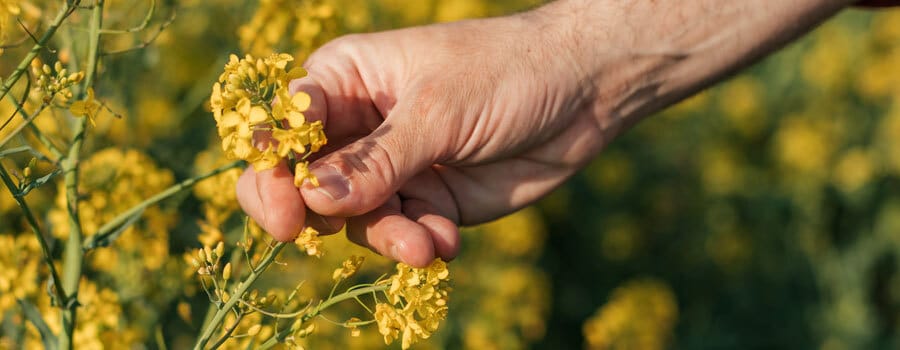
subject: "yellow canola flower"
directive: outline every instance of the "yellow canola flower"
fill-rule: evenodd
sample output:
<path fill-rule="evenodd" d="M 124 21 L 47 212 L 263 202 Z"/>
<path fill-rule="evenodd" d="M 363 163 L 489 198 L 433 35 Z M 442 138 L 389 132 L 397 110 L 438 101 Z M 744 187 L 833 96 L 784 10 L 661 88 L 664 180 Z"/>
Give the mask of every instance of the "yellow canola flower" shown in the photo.
<path fill-rule="evenodd" d="M 303 113 L 311 106 L 311 98 L 307 93 L 299 92 L 291 97 L 287 88 L 281 88 L 275 92 L 279 101 L 291 101 L 288 103 L 277 103 L 272 108 L 273 117 L 279 121 L 287 120 L 291 126 L 298 127 L 307 122 Z"/>
<path fill-rule="evenodd" d="M 323 242 L 319 237 L 318 231 L 311 227 L 306 227 L 295 240 L 294 242 L 310 256 L 320 257 L 325 253 L 320 247 Z"/>
<path fill-rule="evenodd" d="M 331 278 L 336 281 L 346 279 L 354 275 L 358 270 L 364 261 L 365 257 L 353 255 L 342 263 L 342 267 L 335 270 Z"/>
<path fill-rule="evenodd" d="M 419 340 L 429 338 L 447 316 L 449 270 L 446 263 L 439 259 L 435 259 L 428 267 L 421 269 L 411 267 L 403 263 L 397 263 L 397 273 L 384 282 L 390 284 L 387 294 L 390 303 L 376 303 L 375 317 L 380 333 L 384 338 L 385 343 L 389 344 L 397 339 L 401 339 L 401 349 L 407 349 Z"/>
<path fill-rule="evenodd" d="M 327 142 L 321 121 L 309 123 L 303 113 L 310 107 L 312 101 L 309 95 L 301 92 L 291 96 L 287 88 L 290 81 L 305 75 L 305 71 L 298 67 L 286 71 L 287 64 L 293 60 L 292 56 L 285 54 L 273 54 L 265 58 L 258 59 L 248 55 L 241 59 L 232 55 L 217 83 L 213 85 L 210 103 L 222 143 L 222 149 L 228 159 L 241 159 L 250 162 L 257 171 L 273 168 L 281 161 L 293 154 L 303 157 L 320 149 Z M 253 135 L 258 132 L 271 132 L 272 138 L 277 145 L 255 144 Z M 305 175 L 297 179 L 301 182 L 311 176 Z"/>
<path fill-rule="evenodd" d="M 310 173 L 308 167 L 308 163 L 304 162 L 298 162 L 295 166 L 295 174 L 294 183 L 297 188 L 301 187 L 304 181 L 308 180 L 313 186 L 318 187 L 319 183 L 316 177 Z"/>
<path fill-rule="evenodd" d="M 280 157 L 286 157 L 292 152 L 299 154 L 304 154 L 308 151 L 315 152 L 324 144 L 324 138 L 323 126 L 320 121 L 308 124 L 303 124 L 299 127 L 288 129 L 275 129 L 272 134 L 273 138 L 279 142 L 276 153 Z M 307 149 L 306 145 L 310 145 L 310 149 Z"/>
<path fill-rule="evenodd" d="M 73 115 L 81 117 L 87 117 L 91 121 L 92 125 L 95 125 L 95 118 L 99 113 L 102 106 L 95 98 L 94 90 L 91 88 L 87 88 L 87 97 L 83 100 L 73 102 L 69 109 Z"/>

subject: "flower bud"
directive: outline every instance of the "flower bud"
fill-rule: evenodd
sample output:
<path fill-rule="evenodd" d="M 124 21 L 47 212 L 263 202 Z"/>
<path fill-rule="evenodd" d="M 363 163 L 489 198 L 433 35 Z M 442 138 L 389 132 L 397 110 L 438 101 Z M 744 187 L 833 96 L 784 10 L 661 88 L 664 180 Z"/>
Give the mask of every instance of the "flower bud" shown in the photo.
<path fill-rule="evenodd" d="M 258 334 L 261 329 L 261 325 L 260 324 L 256 324 L 256 325 L 251 326 L 247 333 L 250 336 L 254 336 Z"/>
<path fill-rule="evenodd" d="M 255 67 L 257 72 L 264 74 L 268 71 L 267 67 L 264 61 L 265 60 L 258 60 Z"/>
<path fill-rule="evenodd" d="M 222 275 L 224 280 L 226 280 L 230 279 L 232 271 L 232 265 L 229 263 L 227 263 L 223 269 L 223 271 Z"/>
<path fill-rule="evenodd" d="M 203 248 L 205 256 L 205 259 L 208 263 L 213 264 L 215 259 L 213 257 L 213 253 L 209 246 L 204 246 Z"/>

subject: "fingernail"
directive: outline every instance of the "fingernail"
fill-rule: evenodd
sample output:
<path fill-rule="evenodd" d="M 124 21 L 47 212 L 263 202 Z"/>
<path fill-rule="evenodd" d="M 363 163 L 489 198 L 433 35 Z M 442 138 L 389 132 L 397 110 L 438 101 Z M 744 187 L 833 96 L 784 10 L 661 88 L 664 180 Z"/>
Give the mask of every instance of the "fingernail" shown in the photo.
<path fill-rule="evenodd" d="M 392 243 L 389 249 L 391 257 L 392 258 L 397 261 L 401 261 L 400 252 L 400 247 L 403 243 Z"/>
<path fill-rule="evenodd" d="M 311 173 L 315 176 L 319 183 L 319 185 L 316 190 L 328 196 L 333 200 L 339 200 L 345 197 L 349 194 L 349 183 L 345 177 L 332 166 L 325 165 L 312 169 Z"/>

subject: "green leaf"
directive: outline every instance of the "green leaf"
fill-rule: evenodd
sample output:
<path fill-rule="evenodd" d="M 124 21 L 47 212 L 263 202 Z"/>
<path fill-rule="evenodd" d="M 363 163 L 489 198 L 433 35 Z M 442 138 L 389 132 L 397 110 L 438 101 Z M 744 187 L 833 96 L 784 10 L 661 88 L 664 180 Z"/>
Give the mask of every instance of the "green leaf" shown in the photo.
<path fill-rule="evenodd" d="M 18 197 L 22 197 L 28 194 L 32 190 L 45 184 L 51 180 L 55 176 L 61 173 L 61 169 L 57 169 L 52 172 L 42 177 L 38 178 L 33 181 L 29 182 L 17 195 Z"/>
<path fill-rule="evenodd" d="M 21 299 L 17 299 L 17 301 L 23 311 L 25 318 L 33 324 L 38 331 L 45 348 L 54 350 L 58 348 L 57 340 L 55 336 L 41 316 L 40 312 L 36 306 L 27 300 Z"/>
<path fill-rule="evenodd" d="M 143 213 L 145 208 L 142 208 L 132 214 L 119 226 L 109 233 L 91 240 L 84 247 L 85 250 L 108 246 L 118 238 L 124 231 L 130 227 L 140 219 Z"/>
<path fill-rule="evenodd" d="M 0 151 L 0 158 L 3 158 L 13 154 L 19 153 L 26 152 L 31 150 L 31 148 L 27 146 L 22 146 L 18 147 L 12 148 L 6 150 Z"/>

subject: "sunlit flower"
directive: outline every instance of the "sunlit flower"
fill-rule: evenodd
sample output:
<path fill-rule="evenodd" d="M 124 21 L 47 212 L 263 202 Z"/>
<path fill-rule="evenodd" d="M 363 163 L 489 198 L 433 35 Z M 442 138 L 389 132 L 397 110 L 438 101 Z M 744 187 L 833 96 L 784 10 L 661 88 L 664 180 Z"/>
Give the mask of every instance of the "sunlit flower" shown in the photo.
<path fill-rule="evenodd" d="M 286 65 L 294 59 L 288 54 L 273 54 L 263 58 L 255 58 L 249 55 L 242 59 L 232 55 L 217 83 L 213 85 L 210 103 L 222 142 L 222 148 L 227 157 L 234 159 L 241 159 L 251 162 L 256 171 L 271 169 L 292 153 L 302 156 L 318 151 L 326 142 L 321 121 L 308 123 L 303 113 L 311 104 L 310 96 L 302 92 L 290 97 L 287 87 L 289 81 L 305 74 L 302 68 L 295 68 L 286 72 Z M 254 144 L 254 132 L 269 131 L 277 145 Z"/>
<path fill-rule="evenodd" d="M 337 269 L 333 272 L 332 279 L 336 281 L 346 279 L 354 275 L 359 268 L 362 264 L 365 259 L 364 257 L 353 255 L 342 263 L 342 267 Z"/>
<path fill-rule="evenodd" d="M 73 102 L 69 109 L 73 115 L 81 117 L 86 117 L 90 120 L 92 124 L 95 124 L 95 118 L 99 113 L 102 106 L 95 98 L 94 92 L 92 88 L 88 88 L 87 93 L 87 97 L 83 100 Z"/>
<path fill-rule="evenodd" d="M 381 333 L 386 343 L 389 344 L 400 335 L 402 349 L 407 349 L 412 344 L 420 340 L 429 338 L 439 325 L 446 317 L 448 310 L 447 306 L 449 289 L 446 285 L 449 278 L 449 272 L 445 262 L 437 258 L 428 267 L 421 269 L 413 268 L 403 263 L 397 263 L 397 273 L 384 282 L 391 284 L 386 293 L 391 304 L 381 303 L 376 305 L 376 319 Z"/>
<path fill-rule="evenodd" d="M 324 253 L 321 249 L 322 241 L 318 235 L 318 231 L 311 227 L 307 226 L 294 241 L 294 243 L 306 252 L 310 256 L 321 257 Z"/>

